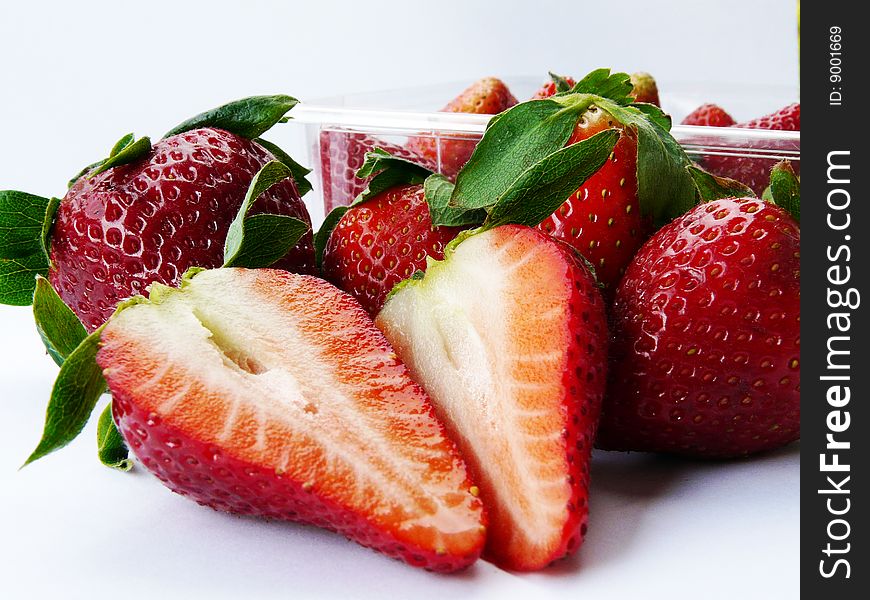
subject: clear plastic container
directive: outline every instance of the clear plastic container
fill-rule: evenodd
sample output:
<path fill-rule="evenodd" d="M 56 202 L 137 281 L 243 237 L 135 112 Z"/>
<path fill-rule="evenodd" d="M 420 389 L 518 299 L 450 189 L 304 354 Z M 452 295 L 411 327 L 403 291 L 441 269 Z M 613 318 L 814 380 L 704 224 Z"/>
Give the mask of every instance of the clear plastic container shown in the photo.
<path fill-rule="evenodd" d="M 490 116 L 484 115 L 436 112 L 471 82 L 457 82 L 410 89 L 341 96 L 298 105 L 291 113 L 292 119 L 276 141 L 285 146 L 297 160 L 314 169 L 311 178 L 314 189 L 306 199 L 314 223 L 319 224 L 332 206 L 351 201 L 357 188 L 350 189 L 347 182 L 361 162 L 360 147 L 374 142 L 392 151 L 404 146 L 410 137 L 430 137 L 440 140 L 467 140 L 472 144 L 480 139 Z M 658 83 L 663 110 L 672 116 L 674 124 L 671 132 L 684 147 L 691 158 L 714 172 L 724 164 L 735 166 L 734 160 L 740 161 L 740 169 L 768 169 L 781 159 L 790 159 L 798 173 L 800 162 L 800 132 L 793 132 L 687 126 L 677 125 L 687 114 L 705 102 L 713 102 L 723 107 L 739 122 L 767 114 L 798 100 L 798 90 L 786 87 L 742 88 L 734 86 L 699 84 L 698 85 Z M 515 96 L 521 101 L 530 97 L 543 81 L 537 77 L 504 78 Z M 438 155 L 434 168 L 440 170 L 442 165 Z"/>

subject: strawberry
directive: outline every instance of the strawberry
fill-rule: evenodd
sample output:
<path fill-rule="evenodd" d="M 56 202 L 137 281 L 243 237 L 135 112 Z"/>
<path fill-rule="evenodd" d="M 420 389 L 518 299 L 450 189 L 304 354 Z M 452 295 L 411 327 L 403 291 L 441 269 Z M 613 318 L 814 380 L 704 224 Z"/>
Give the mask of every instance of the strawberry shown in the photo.
<path fill-rule="evenodd" d="M 45 214 L 46 228 L 54 220 L 47 242 L 47 264 L 35 272 L 47 273 L 52 286 L 91 332 L 108 318 L 119 301 L 146 292 L 150 283 L 177 284 L 183 272 L 192 266 L 217 267 L 224 261 L 224 244 L 230 225 L 239 211 L 250 183 L 263 165 L 279 159 L 292 164 L 296 175 L 307 173 L 276 147 L 256 137 L 285 114 L 297 101 L 285 96 L 244 99 L 195 117 L 152 146 L 147 137 L 133 142 L 132 135 L 124 138 L 107 160 L 89 167 L 74 181 L 53 215 Z M 281 180 L 259 198 L 250 213 L 274 213 L 298 218 L 310 227 L 310 218 L 300 195 L 300 186 L 309 187 L 303 176 Z M 310 230 L 275 266 L 301 272 L 315 272 L 313 242 Z M 236 109 L 259 120 L 255 123 L 246 122 L 238 116 Z M 201 126 L 213 122 L 226 128 Z M 242 133 L 232 133 L 227 127 Z"/>
<path fill-rule="evenodd" d="M 427 164 L 427 160 L 408 149 L 364 134 L 333 130 L 327 130 L 320 133 L 320 156 L 324 209 L 327 214 L 337 207 L 349 205 L 367 187 L 367 180 L 358 178 L 354 175 L 363 165 L 366 153 L 370 152 L 379 147 L 395 156 L 423 164 L 435 171 L 436 161 Z"/>
<path fill-rule="evenodd" d="M 611 376 L 597 444 L 604 449 L 666 452 L 702 457 L 735 457 L 778 447 L 799 438 L 800 392 L 800 233 L 798 225 L 781 207 L 753 198 L 715 200 L 698 206 L 656 233 L 637 254 L 618 289 L 613 307 L 613 333 Z"/>
<path fill-rule="evenodd" d="M 637 140 L 634 134 L 619 123 L 608 112 L 593 105 L 581 117 L 568 143 L 573 144 L 612 127 L 621 128 L 622 134 L 606 164 L 565 201 L 561 207 L 538 226 L 543 231 L 570 244 L 583 254 L 593 264 L 599 282 L 604 286 L 605 297 L 610 298 L 628 263 L 651 232 L 652 222 L 641 213 L 637 189 Z"/>
<path fill-rule="evenodd" d="M 431 261 L 423 277 L 408 280 L 396 288 L 375 321 L 416 378 L 429 392 L 437 413 L 465 456 L 491 521 L 484 556 L 499 566 L 515 570 L 534 570 L 577 550 L 586 532 L 590 454 L 605 383 L 607 335 L 603 302 L 591 273 L 570 247 L 528 226 L 506 225 L 460 237 L 449 246 L 443 261 Z"/>
<path fill-rule="evenodd" d="M 433 227 L 422 184 L 410 185 L 401 184 L 390 188 L 374 196 L 369 200 L 348 210 L 340 220 L 331 234 L 323 255 L 323 274 L 325 278 L 355 297 L 370 314 L 377 315 L 393 285 L 417 272 L 426 268 L 427 255 L 439 261 L 443 256 L 444 246 L 463 229 L 455 227 Z"/>
<path fill-rule="evenodd" d="M 475 82 L 445 106 L 440 112 L 466 113 L 495 115 L 515 105 L 517 101 L 508 88 L 501 80 L 493 77 L 486 77 Z M 471 156 L 477 143 L 477 139 L 461 139 L 450 136 L 440 140 L 434 137 L 413 137 L 408 142 L 407 149 L 431 164 L 440 164 L 440 171 L 449 178 L 454 177 Z"/>
<path fill-rule="evenodd" d="M 683 119 L 682 124 L 696 126 L 727 127 L 734 125 L 736 121 L 724 109 L 715 104 L 708 103 L 700 106 L 693 111 Z"/>
<path fill-rule="evenodd" d="M 656 106 L 661 106 L 657 84 L 655 80 L 651 74 L 644 72 L 638 72 L 631 74 L 630 79 L 633 88 L 631 95 L 636 102 L 652 104 Z"/>
<path fill-rule="evenodd" d="M 485 541 L 483 510 L 460 455 L 435 417 L 429 399 L 355 300 L 318 278 L 271 269 L 253 270 L 227 268 L 186 274 L 180 289 L 153 284 L 149 301 L 141 298 L 122 307 L 101 330 L 96 358 L 111 392 L 114 420 L 135 456 L 171 490 L 220 511 L 308 523 L 338 532 L 359 543 L 416 566 L 443 572 L 461 569 L 476 560 Z"/>
<path fill-rule="evenodd" d="M 704 158 L 703 163 L 705 168 L 716 174 L 734 179 L 742 182 L 749 186 L 756 194 L 761 195 L 770 178 L 770 171 L 777 159 L 773 158 L 762 158 L 742 156 L 712 155 Z M 765 129 L 789 131 L 800 131 L 800 103 L 794 103 L 768 115 L 763 116 L 744 123 L 740 123 L 732 126 L 737 128 Z M 794 163 L 794 171 L 799 174 L 799 163 Z M 768 151 L 777 149 L 766 147 Z M 784 148 L 788 148 L 787 144 L 783 143 Z"/>

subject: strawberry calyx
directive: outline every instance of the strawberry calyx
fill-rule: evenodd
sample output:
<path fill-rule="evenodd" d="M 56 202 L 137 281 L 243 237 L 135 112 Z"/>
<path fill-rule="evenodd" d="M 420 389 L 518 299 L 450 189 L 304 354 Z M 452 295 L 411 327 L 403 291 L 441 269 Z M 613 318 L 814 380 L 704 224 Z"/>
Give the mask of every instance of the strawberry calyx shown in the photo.
<path fill-rule="evenodd" d="M 655 105 L 635 102 L 631 95 L 633 88 L 629 74 L 611 73 L 609 69 L 599 69 L 590 73 L 568 90 L 559 92 L 549 98 L 531 100 L 517 105 L 493 118 L 470 160 L 457 177 L 449 206 L 470 209 L 483 208 L 490 212 L 505 193 L 529 168 L 565 147 L 578 122 L 589 108 L 595 106 L 606 112 L 638 139 L 637 162 L 638 198 L 642 214 L 661 224 L 685 212 L 699 202 L 692 179 L 686 168 L 691 162 L 678 142 L 670 135 L 671 119 Z"/>
<path fill-rule="evenodd" d="M 36 284 L 35 279 L 37 275 L 46 276 L 50 267 L 49 250 L 49 235 L 60 201 L 56 198 L 47 198 L 15 190 L 0 190 L 0 303 L 11 305 L 24 306 L 31 304 Z"/>

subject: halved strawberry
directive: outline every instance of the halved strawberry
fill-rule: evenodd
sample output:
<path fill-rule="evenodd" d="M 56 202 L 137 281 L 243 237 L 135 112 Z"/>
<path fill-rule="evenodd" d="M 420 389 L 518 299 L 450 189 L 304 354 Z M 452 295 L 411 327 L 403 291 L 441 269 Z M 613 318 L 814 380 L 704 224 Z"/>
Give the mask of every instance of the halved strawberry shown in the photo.
<path fill-rule="evenodd" d="M 475 82 L 447 104 L 440 112 L 469 113 L 491 115 L 495 115 L 515 105 L 517 101 L 505 83 L 494 77 L 485 77 Z M 407 149 L 429 163 L 438 164 L 440 159 L 441 173 L 452 179 L 469 159 L 473 152 L 478 140 L 470 137 L 449 136 L 439 140 L 434 137 L 413 137 L 408 142 Z"/>
<path fill-rule="evenodd" d="M 485 537 L 482 507 L 453 443 L 448 440 L 425 394 L 356 301 L 319 278 L 273 270 L 221 269 L 201 272 L 185 280 L 180 289 L 154 285 L 149 300 L 124 308 L 105 325 L 97 358 L 113 397 L 114 417 L 126 441 L 142 463 L 174 491 L 219 510 L 309 523 L 335 531 L 412 565 L 448 572 L 467 566 L 478 557 Z"/>
<path fill-rule="evenodd" d="M 500 566 L 517 570 L 536 570 L 579 548 L 586 530 L 590 453 L 604 389 L 607 336 L 603 302 L 592 276 L 571 248 L 534 229 L 519 225 L 506 225 L 478 233 L 464 234 L 460 243 L 449 246 L 443 262 L 431 261 L 424 276 L 407 281 L 396 288 L 375 321 L 416 378 L 429 392 L 438 414 L 465 456 L 489 514 L 490 524 L 485 556 Z"/>

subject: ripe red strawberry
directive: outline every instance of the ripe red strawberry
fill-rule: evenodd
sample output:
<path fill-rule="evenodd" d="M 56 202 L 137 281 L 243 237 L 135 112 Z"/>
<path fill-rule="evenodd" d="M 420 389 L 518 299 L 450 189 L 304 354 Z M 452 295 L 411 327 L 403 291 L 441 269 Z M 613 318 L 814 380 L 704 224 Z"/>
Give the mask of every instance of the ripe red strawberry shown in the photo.
<path fill-rule="evenodd" d="M 715 174 L 737 180 L 749 186 L 754 192 L 760 196 L 769 183 L 771 169 L 779 159 L 773 158 L 769 159 L 741 156 L 730 156 L 722 155 L 705 157 L 703 164 L 710 171 Z M 771 114 L 747 122 L 734 125 L 734 127 L 756 129 L 766 129 L 790 131 L 800 131 L 800 103 L 793 103 Z M 794 167 L 795 172 L 799 175 L 799 162 L 795 162 Z"/>
<path fill-rule="evenodd" d="M 652 105 L 661 106 L 657 84 L 655 80 L 651 74 L 644 72 L 638 72 L 631 74 L 630 78 L 633 88 L 631 95 L 636 102 L 654 104 Z"/>
<path fill-rule="evenodd" d="M 356 177 L 356 173 L 363 165 L 366 153 L 370 152 L 379 147 L 395 156 L 423 164 L 435 171 L 436 161 L 430 162 L 410 150 L 364 134 L 341 131 L 323 131 L 320 135 L 320 154 L 323 196 L 326 215 L 336 207 L 349 205 L 366 187 L 369 180 Z"/>
<path fill-rule="evenodd" d="M 51 267 L 48 279 L 89 330 L 94 330 L 108 318 L 119 301 L 137 294 L 147 294 L 146 287 L 154 281 L 173 285 L 190 266 L 217 267 L 223 263 L 223 244 L 230 224 L 236 216 L 252 178 L 262 166 L 276 157 L 258 143 L 219 129 L 203 128 L 168 137 L 154 144 L 150 154 L 134 162 L 112 168 L 91 177 L 83 176 L 69 189 L 59 208 L 51 236 Z M 259 198 L 251 211 L 292 216 L 311 223 L 294 181 L 288 178 L 273 187 Z M 310 232 L 275 266 L 301 272 L 314 272 L 312 237 Z"/>
<path fill-rule="evenodd" d="M 375 321 L 417 380 L 428 390 L 438 415 L 464 454 L 489 516 L 488 541 L 483 555 L 505 569 L 536 570 L 578 549 L 587 530 L 589 459 L 605 383 L 607 336 L 603 302 L 592 276 L 570 247 L 526 226 L 507 225 L 472 234 L 446 252 L 444 261 L 431 263 L 422 279 L 411 279 L 396 288 Z"/>
<path fill-rule="evenodd" d="M 495 115 L 515 105 L 517 101 L 508 88 L 501 80 L 493 77 L 486 77 L 475 82 L 445 106 L 441 112 L 467 113 Z M 441 173 L 452 179 L 472 155 L 478 140 L 453 137 L 447 137 L 440 140 L 433 137 L 412 137 L 408 143 L 406 148 L 430 164 L 439 164 L 440 158 Z"/>
<path fill-rule="evenodd" d="M 716 104 L 708 103 L 700 106 L 693 111 L 683 119 L 682 124 L 685 125 L 702 126 L 721 127 L 728 127 L 735 124 L 734 119 L 722 108 Z"/>
<path fill-rule="evenodd" d="M 423 185 L 397 185 L 348 210 L 331 233 L 323 257 L 323 274 L 325 278 L 356 298 L 371 315 L 376 315 L 382 307 L 387 295 L 397 283 L 409 277 L 416 271 L 425 269 L 428 255 L 437 260 L 443 259 L 444 246 L 463 229 L 458 227 L 433 227 L 427 202 L 424 198 Z"/>
<path fill-rule="evenodd" d="M 217 510 L 308 523 L 331 530 L 412 565 L 445 572 L 463 568 L 478 558 L 485 538 L 482 507 L 459 454 L 436 419 L 426 393 L 417 385 L 358 303 L 321 279 L 272 270 L 223 269 L 196 273 L 178 289 L 155 285 L 150 300 L 125 307 L 103 329 L 97 359 L 110 388 L 115 421 L 136 457 L 170 489 Z"/>
<path fill-rule="evenodd" d="M 569 144 L 587 139 L 595 134 L 612 127 L 622 128 L 622 134 L 608 161 L 562 204 L 560 208 L 538 226 L 542 230 L 576 248 L 593 264 L 599 282 L 604 286 L 605 297 L 609 299 L 629 262 L 651 232 L 652 221 L 642 215 L 638 198 L 637 167 L 637 141 L 635 135 L 615 120 L 610 114 L 595 106 L 591 106 L 577 124 Z"/>
<path fill-rule="evenodd" d="M 610 383 L 597 443 L 604 449 L 666 452 L 703 457 L 731 457 L 772 449 L 799 438 L 800 405 L 800 260 L 800 232 L 797 223 L 779 207 L 754 198 L 716 200 L 700 205 L 659 231 L 639 252 L 618 289 L 613 307 L 613 339 Z"/>

